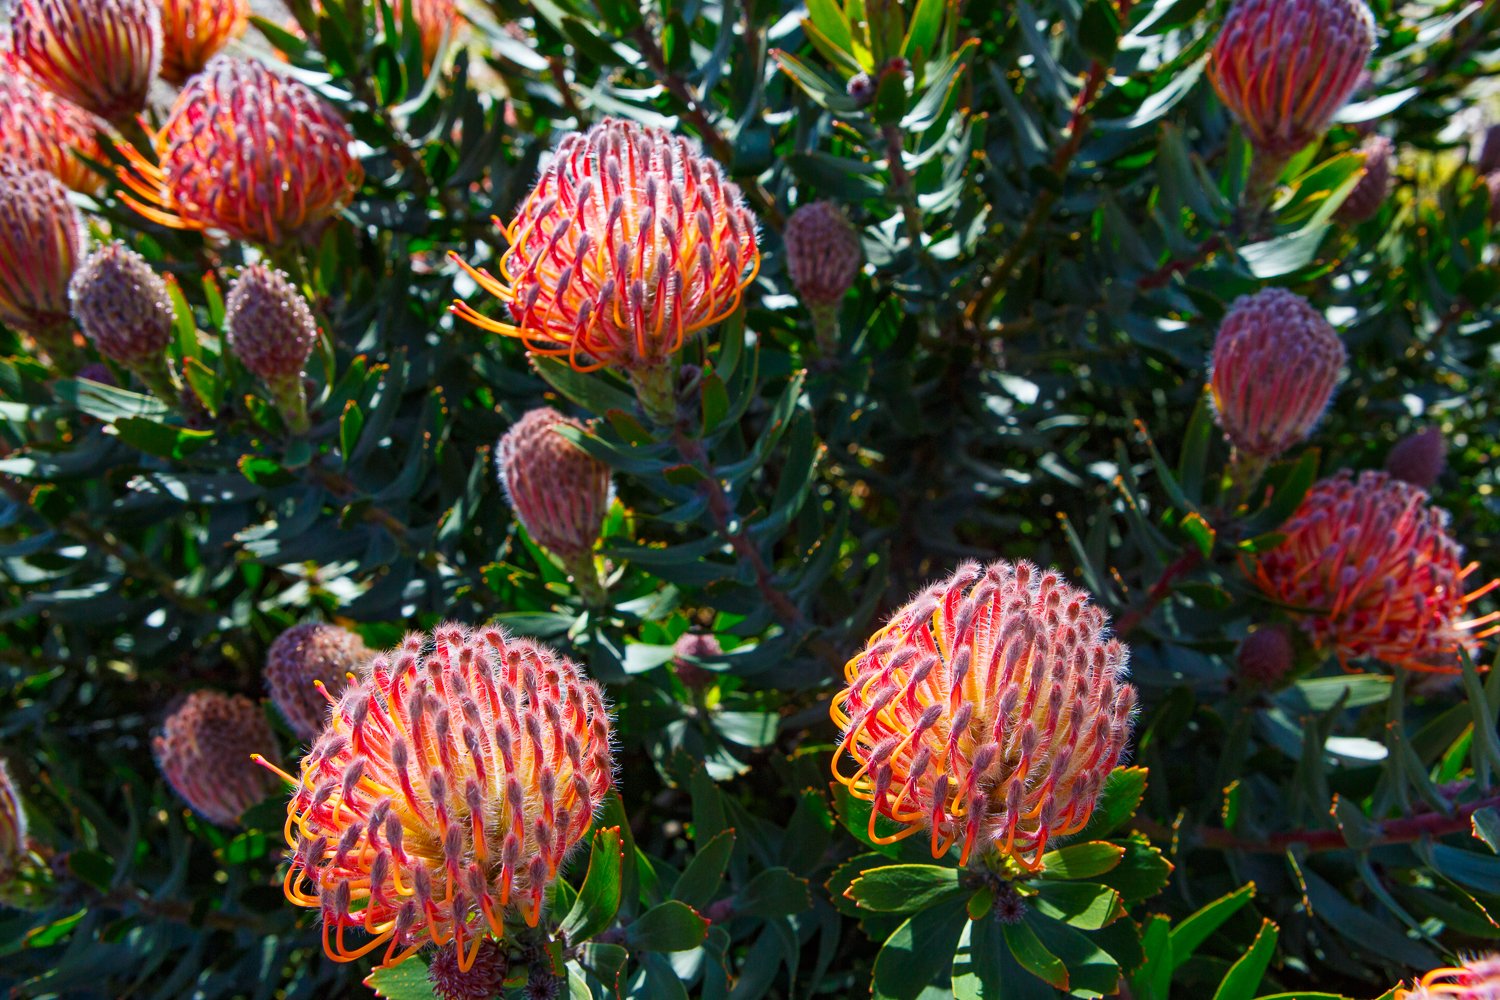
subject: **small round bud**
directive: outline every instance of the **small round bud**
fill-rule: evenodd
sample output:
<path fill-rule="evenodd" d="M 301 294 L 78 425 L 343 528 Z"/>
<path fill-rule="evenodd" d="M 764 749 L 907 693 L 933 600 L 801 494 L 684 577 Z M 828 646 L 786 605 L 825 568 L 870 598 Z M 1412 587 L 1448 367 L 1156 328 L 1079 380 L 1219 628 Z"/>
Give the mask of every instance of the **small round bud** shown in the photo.
<path fill-rule="evenodd" d="M 99 362 L 92 362 L 83 366 L 76 375 L 77 379 L 91 381 L 105 386 L 117 387 L 118 383 L 108 366 Z"/>
<path fill-rule="evenodd" d="M 583 429 L 584 425 L 547 406 L 529 411 L 500 438 L 495 454 L 500 481 L 516 515 L 534 541 L 565 560 L 590 552 L 598 538 L 611 500 L 612 489 L 609 468 L 557 432 L 561 426 Z"/>
<path fill-rule="evenodd" d="M 53 175 L 10 163 L 0 163 L 0 322 L 31 335 L 45 334 L 70 324 L 68 287 L 84 249 L 84 231 L 81 216 L 68 200 L 67 190 Z"/>
<path fill-rule="evenodd" d="M 460 967 L 467 956 L 459 956 L 457 947 L 451 942 L 438 949 L 428 969 L 428 978 L 439 1000 L 492 1000 L 502 994 L 508 970 L 508 961 L 505 953 L 494 940 L 484 939 L 479 942 L 471 965 L 466 970 Z"/>
<path fill-rule="evenodd" d="M 679 637 L 674 646 L 673 670 L 682 684 L 691 689 L 700 689 L 712 684 L 716 674 L 702 665 L 699 660 L 719 658 L 723 653 L 722 646 L 714 634 L 688 632 Z"/>
<path fill-rule="evenodd" d="M 819 201 L 802 206 L 789 218 L 783 234 L 786 250 L 788 271 L 799 294 L 808 308 L 829 307 L 841 301 L 854 282 L 863 260 L 858 233 L 838 206 L 828 201 Z"/>
<path fill-rule="evenodd" d="M 175 317 L 167 286 L 141 255 L 117 241 L 100 247 L 84 261 L 73 277 L 70 288 L 73 314 L 85 336 L 103 357 L 132 369 L 160 357 L 171 342 Z"/>
<path fill-rule="evenodd" d="M 270 773 L 255 764 L 253 753 L 272 760 L 278 757 L 274 735 L 259 705 L 245 696 L 202 690 L 191 693 L 165 720 L 161 732 L 153 740 L 153 750 L 162 775 L 193 810 L 211 822 L 223 826 L 234 826 L 244 811 L 269 796 L 277 787 Z"/>
<path fill-rule="evenodd" d="M 846 85 L 846 94 L 852 99 L 862 106 L 867 105 L 873 98 L 875 91 L 875 85 L 868 73 L 859 73 L 849 79 Z"/>
<path fill-rule="evenodd" d="M 1338 220 L 1347 225 L 1358 224 L 1375 216 L 1388 197 L 1393 179 L 1392 171 L 1394 148 L 1393 142 L 1385 136 L 1372 135 L 1360 147 L 1365 156 L 1363 175 L 1336 213 Z"/>
<path fill-rule="evenodd" d="M 298 738 L 311 741 L 321 731 L 329 713 L 329 698 L 337 699 L 345 688 L 348 675 L 372 654 L 359 635 L 335 625 L 318 623 L 305 623 L 287 629 L 270 645 L 263 675 L 272 701 Z M 316 682 L 321 682 L 326 695 L 319 690 Z"/>
<path fill-rule="evenodd" d="M 1295 651 L 1290 637 L 1284 629 L 1276 626 L 1266 626 L 1257 629 L 1248 635 L 1241 643 L 1238 654 L 1238 664 L 1241 681 L 1248 686 L 1256 688 L 1275 688 L 1293 667 L 1295 660 Z"/>
<path fill-rule="evenodd" d="M 226 300 L 225 324 L 230 347 L 246 368 L 267 382 L 301 377 L 317 338 L 317 327 L 310 308 L 285 273 L 255 263 L 244 269 L 231 287 Z"/>
<path fill-rule="evenodd" d="M 160 66 L 162 42 L 159 5 L 153 0 L 18 0 L 12 15 L 12 48 L 30 74 L 53 92 L 116 124 L 129 120 L 145 107 L 147 94 Z"/>
<path fill-rule="evenodd" d="M 1440 428 L 1428 427 L 1404 438 L 1392 447 L 1386 458 L 1385 469 L 1391 476 L 1430 491 L 1446 466 L 1446 442 Z"/>

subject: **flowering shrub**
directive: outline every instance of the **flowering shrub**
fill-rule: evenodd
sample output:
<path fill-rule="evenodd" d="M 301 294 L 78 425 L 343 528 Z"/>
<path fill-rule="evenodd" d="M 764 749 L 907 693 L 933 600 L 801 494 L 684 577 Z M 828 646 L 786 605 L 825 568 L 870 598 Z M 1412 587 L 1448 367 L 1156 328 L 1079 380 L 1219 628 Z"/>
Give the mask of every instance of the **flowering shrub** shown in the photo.
<path fill-rule="evenodd" d="M 288 0 L 15 0 L 0 40 L 0 994 L 42 998 L 713 998 L 1381 1000 L 1495 996 L 1500 938 L 1500 445 L 1500 97 L 1500 5 L 1462 0 L 1095 0 L 992 4 L 920 0 Z"/>

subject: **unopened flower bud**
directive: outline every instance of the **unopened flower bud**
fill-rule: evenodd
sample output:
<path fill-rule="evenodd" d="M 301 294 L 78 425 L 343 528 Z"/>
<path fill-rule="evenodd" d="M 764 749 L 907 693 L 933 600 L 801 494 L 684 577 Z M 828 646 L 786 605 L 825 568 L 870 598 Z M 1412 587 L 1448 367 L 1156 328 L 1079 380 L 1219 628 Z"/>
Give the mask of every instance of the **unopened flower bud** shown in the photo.
<path fill-rule="evenodd" d="M 1475 163 L 1475 168 L 1479 174 L 1489 174 L 1500 171 L 1500 124 L 1493 124 L 1485 128 Z"/>
<path fill-rule="evenodd" d="M 272 794 L 276 786 L 270 774 L 251 760 L 256 753 L 272 761 L 277 757 L 274 735 L 259 705 L 242 695 L 231 695 L 201 689 L 189 695 L 167 718 L 152 744 L 158 766 L 170 785 L 196 813 L 221 826 L 234 826 L 243 812 Z"/>
<path fill-rule="evenodd" d="M 141 255 L 118 242 L 99 247 L 77 270 L 70 285 L 73 313 L 84 335 L 102 356 L 137 373 L 160 398 L 169 403 L 175 402 L 180 391 L 172 382 L 163 358 L 172 338 L 175 316 L 167 286 Z"/>
<path fill-rule="evenodd" d="M 1250 633 L 1241 643 L 1238 654 L 1239 673 L 1243 683 L 1252 688 L 1275 688 L 1294 666 L 1295 652 L 1291 639 L 1284 629 L 1276 626 L 1264 626 Z"/>
<path fill-rule="evenodd" d="M 77 353 L 71 339 L 69 284 L 83 254 L 84 234 L 81 216 L 68 200 L 67 190 L 53 175 L 12 163 L 0 163 L 0 321 L 37 339 L 53 356 L 54 362 L 75 367 Z"/>
<path fill-rule="evenodd" d="M 1432 489 L 1446 465 L 1446 442 L 1440 429 L 1433 425 L 1406 437 L 1393 446 L 1387 456 L 1385 464 L 1386 471 L 1392 476 L 1426 490 Z"/>
<path fill-rule="evenodd" d="M 1392 181 L 1393 142 L 1385 136 L 1374 135 L 1365 140 L 1361 148 L 1365 158 L 1363 175 L 1336 213 L 1336 217 L 1346 225 L 1358 224 L 1375 216 L 1389 195 Z"/>
<path fill-rule="evenodd" d="M 160 66 L 162 41 L 159 6 L 155 0 L 18 0 L 11 19 L 13 49 L 33 77 L 57 94 L 115 123 L 128 121 L 145 107 L 147 94 Z"/>
<path fill-rule="evenodd" d="M 716 659 L 724 654 L 719 640 L 712 634 L 688 632 L 679 637 L 674 646 L 673 670 L 680 681 L 690 689 L 704 688 L 713 683 L 715 676 L 714 672 L 706 668 L 698 661 Z"/>
<path fill-rule="evenodd" d="M 841 209 L 831 201 L 818 201 L 800 207 L 788 220 L 784 233 L 788 271 L 799 294 L 810 309 L 837 306 L 852 285 L 861 265 L 862 255 L 858 234 Z"/>
<path fill-rule="evenodd" d="M 345 688 L 348 675 L 370 656 L 371 652 L 357 634 L 335 625 L 319 623 L 305 623 L 288 628 L 270 645 L 263 675 L 272 701 L 298 738 L 311 741 L 322 729 L 328 716 L 330 699 L 337 700 Z"/>
<path fill-rule="evenodd" d="M 316 322 L 306 301 L 284 273 L 255 263 L 244 269 L 231 287 L 226 302 L 225 324 L 229 345 L 242 364 L 267 384 L 291 432 L 298 434 L 305 432 L 308 426 L 303 374 L 317 337 Z"/>
<path fill-rule="evenodd" d="M 504 993 L 504 981 L 508 972 L 508 961 L 505 953 L 493 939 L 481 939 L 468 970 L 460 969 L 462 959 L 455 944 L 450 942 L 437 950 L 428 969 L 428 979 L 439 1000 L 492 1000 Z"/>

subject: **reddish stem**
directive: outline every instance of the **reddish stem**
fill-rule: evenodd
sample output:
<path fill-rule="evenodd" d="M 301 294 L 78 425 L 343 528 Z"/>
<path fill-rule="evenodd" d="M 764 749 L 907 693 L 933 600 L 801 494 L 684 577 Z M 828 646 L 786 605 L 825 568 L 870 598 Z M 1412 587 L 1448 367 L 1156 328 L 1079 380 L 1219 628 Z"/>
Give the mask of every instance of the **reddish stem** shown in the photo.
<path fill-rule="evenodd" d="M 1187 257 L 1172 260 L 1153 271 L 1138 278 L 1136 284 L 1139 289 L 1148 290 L 1164 287 L 1176 276 L 1191 270 L 1205 261 L 1216 252 L 1226 248 L 1227 244 L 1222 235 L 1215 235 L 1204 241 Z"/>
<path fill-rule="evenodd" d="M 1173 585 L 1177 579 L 1196 568 L 1202 562 L 1202 556 L 1198 549 L 1194 548 L 1187 551 L 1165 569 L 1161 576 L 1151 588 L 1144 602 L 1139 606 L 1121 615 L 1116 624 L 1116 635 L 1123 638 L 1141 624 L 1170 593 Z"/>

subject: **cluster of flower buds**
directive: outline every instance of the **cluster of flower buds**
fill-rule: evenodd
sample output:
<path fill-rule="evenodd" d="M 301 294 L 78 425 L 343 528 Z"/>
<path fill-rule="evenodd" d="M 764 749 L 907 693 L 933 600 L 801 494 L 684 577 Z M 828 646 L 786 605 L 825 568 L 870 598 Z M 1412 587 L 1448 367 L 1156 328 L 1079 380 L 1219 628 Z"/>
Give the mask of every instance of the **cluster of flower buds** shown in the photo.
<path fill-rule="evenodd" d="M 156 0 L 160 4 L 163 42 L 161 76 L 172 83 L 181 84 L 205 68 L 208 63 L 229 41 L 243 33 L 248 24 L 250 13 L 249 0 Z"/>
<path fill-rule="evenodd" d="M 152 742 L 158 767 L 170 785 L 194 811 L 215 824 L 233 827 L 245 810 L 269 797 L 277 786 L 269 773 L 254 764 L 256 755 L 274 755 L 275 737 L 261 707 L 245 696 L 202 690 L 191 693 L 165 720 L 161 731 Z"/>
<path fill-rule="evenodd" d="M 675 422 L 675 388 L 670 363 L 691 334 L 721 321 L 736 310 L 759 265 L 756 225 L 737 186 L 725 179 L 718 164 L 688 140 L 657 129 L 608 118 L 586 132 L 567 135 L 504 234 L 510 245 L 500 261 L 498 278 L 454 258 L 483 289 L 507 303 L 512 322 L 486 319 L 465 303 L 455 302 L 454 313 L 485 329 L 518 338 L 535 354 L 566 357 L 577 370 L 617 367 L 631 375 L 647 413 L 661 424 Z"/>
<path fill-rule="evenodd" d="M 158 0 L 18 0 L 12 13 L 11 48 L 31 76 L 53 92 L 113 123 L 129 121 L 145 107 L 147 95 L 160 66 L 162 42 Z"/>
<path fill-rule="evenodd" d="M 562 426 L 584 431 L 584 425 L 547 406 L 530 410 L 500 438 L 495 452 L 499 479 L 516 516 L 532 539 L 559 558 L 585 596 L 597 596 L 598 580 L 592 554 L 611 501 L 612 489 L 609 467 L 560 434 Z"/>
<path fill-rule="evenodd" d="M 833 773 L 854 797 L 872 803 L 869 836 L 884 844 L 929 829 L 933 856 L 940 859 L 957 843 L 963 865 L 974 848 L 1008 858 L 1027 870 L 1038 870 L 1049 839 L 1077 832 L 1088 822 L 1106 778 L 1124 752 L 1132 726 L 1137 691 L 1125 681 L 1128 649 L 1108 636 L 1108 619 L 1085 592 L 1030 564 L 998 561 L 985 568 L 970 562 L 905 605 L 846 666 L 847 686 L 835 696 L 830 713 L 843 734 Z M 892 836 L 877 835 L 877 816 L 904 828 Z"/>
<path fill-rule="evenodd" d="M 351 151 L 352 136 L 342 119 L 303 83 L 278 76 L 262 64 L 221 55 L 211 60 L 204 72 L 192 78 L 176 100 L 163 128 L 152 136 L 159 165 L 128 144 L 120 148 L 128 163 L 118 171 L 121 182 L 132 192 L 121 199 L 150 221 L 172 228 L 221 231 L 231 238 L 273 245 L 312 233 L 350 200 L 363 179 L 362 167 Z"/>
<path fill-rule="evenodd" d="M 1302 297 L 1282 289 L 1272 288 L 1235 300 L 1219 327 L 1212 353 L 1211 396 L 1217 421 L 1238 453 L 1257 459 L 1271 459 L 1305 439 L 1319 422 L 1336 387 L 1347 354 L 1338 335 L 1319 312 Z"/>
<path fill-rule="evenodd" d="M 1457 966 L 1440 968 L 1430 971 L 1410 988 L 1396 987 L 1393 1000 L 1500 1000 L 1500 954 L 1492 953 L 1474 956 Z"/>
<path fill-rule="evenodd" d="M 10 876 L 16 869 L 26 852 L 27 838 L 27 822 L 18 789 L 10 775 L 4 760 L 0 760 L 0 883 Z"/>
<path fill-rule="evenodd" d="M 166 362 L 166 352 L 172 338 L 175 315 L 166 284 L 139 254 L 117 242 L 100 247 L 78 267 L 70 287 L 73 314 L 85 336 L 102 356 L 133 371 L 164 403 L 175 404 L 180 394 Z"/>
<path fill-rule="evenodd" d="M 67 190 L 53 175 L 13 163 L 0 163 L 0 322 L 35 338 L 52 356 L 53 362 L 72 371 L 80 359 L 72 339 L 68 288 L 84 250 L 84 227 L 81 217 L 68 198 Z"/>
<path fill-rule="evenodd" d="M 329 702 L 342 694 L 350 674 L 372 654 L 360 636 L 339 626 L 322 623 L 305 623 L 288 628 L 270 645 L 263 674 L 272 701 L 295 734 L 303 740 L 311 741 L 321 732 L 327 719 Z"/>
<path fill-rule="evenodd" d="M 454 944 L 459 972 L 472 971 L 486 937 L 504 938 L 506 918 L 513 912 L 535 927 L 549 886 L 567 854 L 581 841 L 613 779 L 610 720 L 599 688 L 574 663 L 530 642 L 512 639 L 493 626 L 473 631 L 450 623 L 427 635 L 413 633 L 395 650 L 368 660 L 333 708 L 326 728 L 303 760 L 289 807 L 288 840 L 294 852 L 284 889 L 295 904 L 321 910 L 325 949 L 333 959 L 347 962 L 386 945 L 382 965 L 399 962 L 428 943 Z M 360 945 L 346 941 L 349 930 L 359 928 L 370 938 Z"/>
<path fill-rule="evenodd" d="M 1467 605 L 1500 584 L 1499 579 L 1466 594 L 1464 582 L 1478 564 L 1463 564 L 1461 547 L 1447 534 L 1448 513 L 1430 504 L 1426 492 L 1385 472 L 1367 471 L 1355 476 L 1346 470 L 1314 485 L 1290 520 L 1282 527 L 1283 541 L 1256 561 L 1251 576 L 1263 592 L 1281 604 L 1300 609 L 1301 626 L 1318 648 L 1334 652 L 1345 666 L 1365 657 L 1411 671 L 1458 673 L 1460 651 L 1474 652 L 1478 640 L 1496 631 L 1475 632 L 1500 614 L 1465 621 Z"/>
<path fill-rule="evenodd" d="M 1252 688 L 1275 689 L 1295 665 L 1295 651 L 1291 638 L 1283 628 L 1276 626 L 1263 626 L 1250 633 L 1241 643 L 1238 653 L 1239 677 L 1244 684 Z"/>
<path fill-rule="evenodd" d="M 1404 438 L 1391 448 L 1385 462 L 1385 469 L 1394 478 L 1408 482 L 1424 490 L 1432 490 L 1446 465 L 1446 442 L 1441 430 L 1436 427 L 1428 427 Z"/>
<path fill-rule="evenodd" d="M 1389 195 L 1393 178 L 1394 143 L 1389 138 L 1377 134 L 1365 139 L 1360 151 L 1364 154 L 1363 174 L 1352 191 L 1338 209 L 1336 217 L 1346 225 L 1358 224 L 1373 218 L 1379 211 Z"/>
<path fill-rule="evenodd" d="M 245 367 L 265 383 L 290 433 L 304 434 L 310 426 L 303 378 L 307 362 L 317 339 L 317 324 L 304 298 L 284 273 L 257 263 L 245 268 L 231 286 L 226 300 L 225 327 L 230 348 Z"/>
<path fill-rule="evenodd" d="M 13 52 L 0 52 L 0 154 L 6 162 L 50 173 L 71 189 L 86 192 L 97 191 L 102 179 L 81 157 L 102 162 L 103 156 L 97 134 L 101 124 L 91 113 L 48 90 L 26 75 Z"/>
<path fill-rule="evenodd" d="M 1216 91 L 1257 151 L 1281 162 L 1321 136 L 1358 85 L 1374 44 L 1374 20 L 1364 0 L 1236 0 L 1225 19 L 1214 45 L 1208 71 Z"/>
<path fill-rule="evenodd" d="M 837 351 L 837 308 L 855 280 L 863 259 L 858 233 L 840 208 L 831 201 L 817 201 L 800 207 L 788 220 L 783 233 L 787 259 L 787 268 L 795 288 L 812 316 L 821 351 L 827 356 Z"/>

